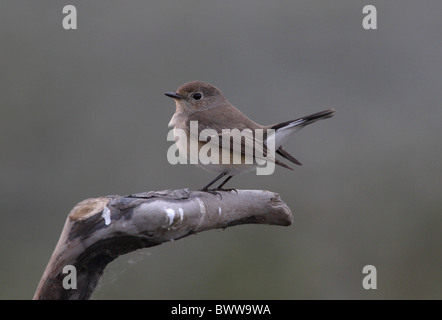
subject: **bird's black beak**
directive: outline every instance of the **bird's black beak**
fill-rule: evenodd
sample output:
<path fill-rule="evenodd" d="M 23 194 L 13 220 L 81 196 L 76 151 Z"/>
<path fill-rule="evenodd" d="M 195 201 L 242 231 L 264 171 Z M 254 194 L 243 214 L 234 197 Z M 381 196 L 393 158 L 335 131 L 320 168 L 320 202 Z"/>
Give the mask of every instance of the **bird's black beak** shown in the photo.
<path fill-rule="evenodd" d="M 167 92 L 163 94 L 167 95 L 166 96 L 176 99 L 183 99 L 184 97 L 174 92 Z"/>

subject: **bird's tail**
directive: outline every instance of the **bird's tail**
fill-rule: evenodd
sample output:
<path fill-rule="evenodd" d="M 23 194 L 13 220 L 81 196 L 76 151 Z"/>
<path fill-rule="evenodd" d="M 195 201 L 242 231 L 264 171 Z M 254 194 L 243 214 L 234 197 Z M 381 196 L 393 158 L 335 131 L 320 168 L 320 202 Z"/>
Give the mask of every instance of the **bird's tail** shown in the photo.
<path fill-rule="evenodd" d="M 334 109 L 327 109 L 329 110 L 322 111 L 311 115 L 288 121 L 280 123 L 270 126 L 270 128 L 276 130 L 281 129 L 286 127 L 287 128 L 298 126 L 302 126 L 303 127 L 307 125 L 311 124 L 319 120 L 320 120 L 332 117 L 334 115 L 335 111 Z"/>
<path fill-rule="evenodd" d="M 282 145 L 287 139 L 291 135 L 300 129 L 319 120 L 320 120 L 332 117 L 336 111 L 333 109 L 330 109 L 323 111 L 307 116 L 293 120 L 288 121 L 269 126 L 267 127 L 275 130 L 275 143 L 277 150 L 275 152 L 284 158 L 297 165 L 302 165 L 300 161 L 299 161 L 283 148 Z M 279 161 L 279 165 L 286 167 L 293 170 L 293 169 Z"/>

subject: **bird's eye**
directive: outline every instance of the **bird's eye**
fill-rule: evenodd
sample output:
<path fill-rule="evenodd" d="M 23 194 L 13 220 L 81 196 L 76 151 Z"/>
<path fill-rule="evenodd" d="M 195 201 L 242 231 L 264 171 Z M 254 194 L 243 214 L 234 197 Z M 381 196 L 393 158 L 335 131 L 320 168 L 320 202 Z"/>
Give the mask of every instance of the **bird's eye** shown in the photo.
<path fill-rule="evenodd" d="M 202 97 L 203 97 L 201 93 L 198 92 L 192 95 L 193 99 L 198 100 L 202 99 Z"/>

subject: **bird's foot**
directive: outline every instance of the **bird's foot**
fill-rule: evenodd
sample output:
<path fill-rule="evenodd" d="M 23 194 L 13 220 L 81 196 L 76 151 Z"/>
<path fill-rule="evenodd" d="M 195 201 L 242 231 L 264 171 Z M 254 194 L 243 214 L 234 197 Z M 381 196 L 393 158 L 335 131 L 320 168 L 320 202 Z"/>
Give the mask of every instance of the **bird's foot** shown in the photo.
<path fill-rule="evenodd" d="M 228 192 L 235 191 L 237 195 L 238 193 L 238 191 L 236 189 L 232 188 L 225 189 L 223 188 L 217 188 L 212 190 L 217 191 L 223 191 Z"/>
<path fill-rule="evenodd" d="M 237 195 L 238 193 L 238 191 L 236 189 L 232 188 L 226 189 L 222 188 L 218 188 L 210 189 L 202 188 L 204 189 L 198 190 L 202 192 L 207 192 L 212 194 L 215 195 L 219 195 L 222 201 L 222 196 L 220 192 L 218 191 L 228 192 L 235 191 Z"/>
<path fill-rule="evenodd" d="M 208 189 L 202 188 L 204 189 L 198 190 L 202 192 L 207 192 L 212 194 L 215 195 L 219 195 L 222 201 L 222 195 L 216 190 L 218 189 Z"/>

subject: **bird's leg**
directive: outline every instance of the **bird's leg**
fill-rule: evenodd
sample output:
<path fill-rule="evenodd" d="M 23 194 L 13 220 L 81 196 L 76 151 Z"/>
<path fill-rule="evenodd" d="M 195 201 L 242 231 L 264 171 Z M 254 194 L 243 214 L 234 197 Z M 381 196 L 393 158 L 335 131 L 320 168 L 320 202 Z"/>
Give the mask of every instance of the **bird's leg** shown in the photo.
<path fill-rule="evenodd" d="M 238 194 L 237 190 L 232 188 L 230 189 L 225 189 L 221 188 L 234 176 L 231 175 L 229 176 L 216 188 L 213 190 L 222 191 L 234 191 Z"/>
<path fill-rule="evenodd" d="M 227 174 L 227 172 L 223 172 L 214 179 L 211 181 L 205 186 L 200 190 L 198 191 L 208 192 L 213 194 L 220 195 L 222 197 L 218 191 L 217 193 L 218 188 L 214 190 L 209 190 L 209 187 L 215 183 L 217 181 L 223 177 Z"/>

